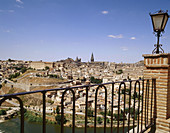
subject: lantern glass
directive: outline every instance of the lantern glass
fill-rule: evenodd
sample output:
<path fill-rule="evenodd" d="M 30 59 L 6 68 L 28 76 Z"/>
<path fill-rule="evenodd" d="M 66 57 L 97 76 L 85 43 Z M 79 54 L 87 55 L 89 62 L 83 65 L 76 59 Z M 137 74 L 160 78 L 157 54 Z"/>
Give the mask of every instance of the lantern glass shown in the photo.
<path fill-rule="evenodd" d="M 154 15 L 152 16 L 153 22 L 154 31 L 162 31 L 162 24 L 164 15 Z"/>
<path fill-rule="evenodd" d="M 168 20 L 169 16 L 167 13 L 163 13 L 161 10 L 156 14 L 150 14 L 150 15 L 152 19 L 153 28 L 155 32 L 159 32 L 157 31 L 161 32 L 165 30 L 164 29 Z"/>
<path fill-rule="evenodd" d="M 162 28 L 164 30 L 165 27 L 169 17 L 166 13 L 165 15 L 164 18 L 165 16 Z"/>

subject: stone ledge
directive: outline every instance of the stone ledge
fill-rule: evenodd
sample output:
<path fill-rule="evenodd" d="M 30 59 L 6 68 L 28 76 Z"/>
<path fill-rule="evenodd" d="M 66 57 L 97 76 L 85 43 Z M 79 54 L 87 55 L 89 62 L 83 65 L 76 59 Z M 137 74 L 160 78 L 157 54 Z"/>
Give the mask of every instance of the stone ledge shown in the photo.
<path fill-rule="evenodd" d="M 159 57 L 170 56 L 170 53 L 164 53 L 160 54 L 143 54 L 142 56 L 147 58 L 152 57 Z"/>
<path fill-rule="evenodd" d="M 156 64 L 148 64 L 150 65 L 145 65 L 145 67 L 150 68 L 168 68 L 170 66 L 168 65 Z"/>
<path fill-rule="evenodd" d="M 157 118 L 158 123 L 159 122 L 161 122 L 165 123 L 170 124 L 170 118 L 166 119 L 161 119 Z"/>
<path fill-rule="evenodd" d="M 144 59 L 144 66 L 147 68 L 166 68 L 170 67 L 170 53 L 164 53 L 162 54 L 147 54 L 143 55 Z"/>

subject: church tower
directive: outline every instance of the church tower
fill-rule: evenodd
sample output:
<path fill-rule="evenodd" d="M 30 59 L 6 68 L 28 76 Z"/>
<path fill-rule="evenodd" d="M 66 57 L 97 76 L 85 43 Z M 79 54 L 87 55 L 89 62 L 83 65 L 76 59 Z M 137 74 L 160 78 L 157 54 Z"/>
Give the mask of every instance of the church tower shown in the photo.
<path fill-rule="evenodd" d="M 91 58 L 91 62 L 94 62 L 94 57 L 92 52 Z"/>

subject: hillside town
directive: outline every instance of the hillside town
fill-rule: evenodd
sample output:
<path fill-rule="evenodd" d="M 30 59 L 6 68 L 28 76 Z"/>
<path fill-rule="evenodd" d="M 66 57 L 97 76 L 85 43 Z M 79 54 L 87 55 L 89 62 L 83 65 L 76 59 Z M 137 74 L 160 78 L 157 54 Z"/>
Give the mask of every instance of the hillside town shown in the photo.
<path fill-rule="evenodd" d="M 54 62 L 33 61 L 29 61 L 15 60 L 9 59 L 5 61 L 0 61 L 0 71 L 1 87 L 0 94 L 7 94 L 20 92 L 37 90 L 41 89 L 62 88 L 77 86 L 92 84 L 112 82 L 115 81 L 124 81 L 143 78 L 143 71 L 144 65 L 142 60 L 136 63 L 124 63 L 106 62 L 102 62 L 94 61 L 94 57 L 93 52 L 90 59 L 90 62 L 81 62 L 81 58 L 77 58 L 74 60 L 70 58 Z M 51 113 L 55 112 L 57 107 L 61 108 L 61 101 L 63 90 L 59 91 L 46 92 L 47 101 L 46 106 L 46 112 Z M 85 111 L 86 89 L 81 87 L 77 87 L 79 88 L 74 89 L 75 95 L 76 110 L 76 114 L 84 115 Z M 30 97 L 25 97 L 22 99 L 25 103 L 25 108 L 29 110 L 42 113 L 43 109 L 40 95 L 34 95 Z M 88 103 L 89 109 L 94 110 L 95 106 L 95 92 L 97 87 L 95 85 L 89 89 L 89 94 Z M 98 97 L 98 102 L 97 107 L 101 113 L 105 108 L 105 91 L 103 87 L 99 92 Z M 72 100 L 73 102 L 72 94 L 68 92 L 65 96 L 65 102 L 64 100 L 65 109 L 65 113 L 70 114 L 72 113 Z M 112 85 L 106 85 L 108 91 L 107 95 L 107 108 L 110 112 L 111 108 L 111 90 Z M 116 94 L 114 97 L 114 107 L 118 106 L 118 92 L 119 84 L 115 84 L 115 88 L 114 93 Z M 123 99 L 123 95 L 121 95 L 120 100 L 122 110 L 124 103 Z M 118 109 L 114 108 L 113 113 L 116 114 L 118 113 Z M 127 83 L 127 91 L 129 87 Z M 134 94 L 133 90 L 131 93 Z M 121 89 L 121 93 L 123 93 Z"/>
<path fill-rule="evenodd" d="M 23 69 L 31 69 L 39 71 L 35 74 L 42 76 L 55 75 L 58 77 L 65 79 L 71 79 L 75 80 L 80 79 L 84 79 L 82 78 L 88 79 L 92 76 L 99 79 L 103 79 L 103 82 L 114 81 L 123 79 L 127 79 L 131 78 L 132 79 L 136 79 L 143 76 L 143 70 L 144 66 L 143 61 L 140 61 L 136 63 L 124 63 L 106 62 L 102 62 L 94 61 L 94 57 L 92 53 L 91 62 L 81 62 L 81 57 L 79 60 L 78 56 L 74 61 L 72 58 L 67 58 L 67 59 L 54 62 L 50 62 L 36 61 L 31 61 L 15 60 L 9 59 L 5 61 L 0 61 L 0 77 L 1 79 L 8 78 L 13 74 L 19 73 L 21 74 L 25 72 Z"/>

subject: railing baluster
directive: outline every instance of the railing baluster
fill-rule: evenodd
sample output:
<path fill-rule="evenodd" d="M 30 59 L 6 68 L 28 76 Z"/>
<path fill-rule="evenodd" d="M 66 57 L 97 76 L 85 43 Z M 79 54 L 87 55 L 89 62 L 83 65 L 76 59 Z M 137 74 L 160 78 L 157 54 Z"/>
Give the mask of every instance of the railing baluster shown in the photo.
<path fill-rule="evenodd" d="M 14 96 L 7 96 L 9 97 L 4 97 L 4 98 L 0 100 L 0 107 L 1 105 L 1 104 L 7 100 L 8 99 L 13 99 L 11 98 L 17 99 L 20 105 L 20 111 L 21 115 L 20 120 L 20 132 L 23 133 L 24 133 L 24 109 L 22 100 L 18 97 Z"/>
<path fill-rule="evenodd" d="M 139 133 L 139 122 L 140 110 L 140 82 L 139 81 L 135 82 L 138 83 L 139 88 L 138 91 L 139 89 L 138 97 L 139 95 L 138 100 L 138 113 L 137 111 L 138 115 L 138 122 L 137 129 L 137 133 Z"/>
<path fill-rule="evenodd" d="M 65 90 L 62 95 L 61 104 L 61 133 L 64 133 L 64 126 L 63 128 L 64 124 L 63 125 L 64 122 L 64 108 L 63 101 L 64 103 L 64 98 Z"/>
<path fill-rule="evenodd" d="M 94 128 L 94 133 L 96 133 L 96 128 L 97 114 L 97 96 L 99 88 L 104 87 L 105 91 L 105 109 L 104 122 L 104 133 L 106 133 L 106 120 L 107 106 L 107 88 L 104 86 L 103 85 L 99 85 L 96 90 L 95 97 L 95 115 Z"/>
<path fill-rule="evenodd" d="M 64 96 L 67 91 L 71 91 L 73 95 L 73 113 L 72 122 L 73 126 L 72 129 L 72 133 L 75 133 L 75 92 L 70 88 L 69 88 L 65 90 L 62 95 L 61 104 L 61 133 L 64 133 L 64 103 L 63 105 L 64 100 Z"/>
<path fill-rule="evenodd" d="M 149 91 L 150 87 L 149 80 L 147 85 L 148 85 L 147 89 L 148 87 L 148 92 L 147 96 L 148 94 L 147 99 L 147 126 L 148 124 L 148 116 L 149 118 L 148 114 L 149 116 L 148 110 L 149 112 Z"/>
<path fill-rule="evenodd" d="M 107 90 L 105 86 L 103 86 L 105 89 L 105 110 L 104 123 L 104 133 L 106 133 L 106 120 L 107 108 Z"/>
<path fill-rule="evenodd" d="M 123 83 L 124 85 L 124 106 L 123 119 L 123 133 L 126 131 L 124 131 L 125 125 L 125 113 L 126 101 L 126 87 L 125 83 Z"/>
<path fill-rule="evenodd" d="M 141 130 L 142 132 L 143 124 L 143 103 L 144 91 L 144 78 L 142 81 L 142 103 L 141 116 Z"/>
<path fill-rule="evenodd" d="M 148 80 L 147 79 L 146 85 L 145 98 L 145 127 L 146 129 L 147 119 L 146 121 L 147 117 L 146 111 L 147 107 L 146 109 L 147 105 L 147 94 L 148 88 L 147 90 L 148 85 L 147 87 Z"/>
<path fill-rule="evenodd" d="M 46 92 L 41 93 L 43 94 L 43 125 L 42 130 L 43 128 L 43 133 L 46 133 Z"/>
<path fill-rule="evenodd" d="M 113 108 L 114 102 L 113 104 L 114 100 L 114 82 L 112 85 L 112 98 L 111 111 L 111 133 L 113 133 Z"/>
<path fill-rule="evenodd" d="M 96 122 L 97 118 L 96 120 L 97 110 L 97 94 L 99 86 L 98 86 L 96 90 L 95 99 L 95 112 L 94 125 L 94 133 L 96 133 Z"/>
<path fill-rule="evenodd" d="M 129 109 L 128 114 L 129 112 L 128 121 L 128 133 L 129 133 L 130 127 L 129 128 L 130 124 L 130 116 L 131 104 L 131 91 L 132 85 L 132 81 L 130 81 L 130 85 L 129 96 Z"/>
<path fill-rule="evenodd" d="M 88 118 L 87 120 L 88 107 L 88 93 L 89 87 L 86 87 L 86 102 L 85 115 L 85 128 L 84 133 L 87 133 L 87 124 Z"/>
<path fill-rule="evenodd" d="M 21 118 L 20 117 L 21 124 L 21 128 L 20 126 L 21 130 L 21 133 L 24 133 L 24 109 L 22 100 L 18 97 L 13 97 L 13 98 L 18 100 L 20 104 L 20 108 Z"/>
<path fill-rule="evenodd" d="M 73 122 L 72 133 L 75 133 L 75 94 L 73 90 L 71 90 L 73 94 Z"/>
<path fill-rule="evenodd" d="M 153 89 L 154 85 L 153 80 L 152 78 L 152 86 L 151 99 L 151 107 L 150 120 L 150 124 L 152 124 L 152 107 L 153 95 Z"/>
<path fill-rule="evenodd" d="M 133 97 L 134 95 L 133 99 L 134 98 L 133 111 L 133 133 L 135 133 L 135 108 L 136 96 L 136 82 L 135 85 L 134 89 L 134 93 Z"/>
<path fill-rule="evenodd" d="M 20 117 L 21 121 L 21 133 L 24 133 L 24 112 L 23 103 L 21 104 L 20 105 L 21 119 Z M 21 102 L 22 102 L 22 101 L 21 100 Z"/>
<path fill-rule="evenodd" d="M 153 79 L 154 83 L 154 117 L 153 115 L 154 119 L 154 126 L 156 124 L 157 112 L 156 105 L 157 107 L 156 100 L 156 79 Z"/>
<path fill-rule="evenodd" d="M 121 84 L 119 85 L 118 98 L 118 114 L 117 119 L 118 117 L 117 122 L 117 133 L 119 133 L 119 117 L 120 113 L 119 115 L 120 109 L 120 94 Z"/>

